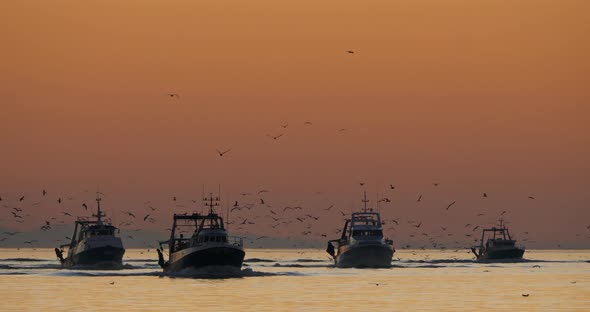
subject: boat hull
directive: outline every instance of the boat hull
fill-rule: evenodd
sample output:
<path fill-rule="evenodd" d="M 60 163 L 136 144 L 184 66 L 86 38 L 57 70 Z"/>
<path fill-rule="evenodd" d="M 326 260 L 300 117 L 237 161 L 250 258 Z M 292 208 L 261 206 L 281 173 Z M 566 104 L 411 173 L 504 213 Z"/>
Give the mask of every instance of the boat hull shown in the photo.
<path fill-rule="evenodd" d="M 63 267 L 70 268 L 78 266 L 85 266 L 101 268 L 122 268 L 122 259 L 126 249 L 112 246 L 104 246 L 85 250 L 79 253 L 77 253 L 65 259 L 62 264 Z"/>
<path fill-rule="evenodd" d="M 188 250 L 182 250 L 173 254 L 169 262 L 164 269 L 165 272 L 176 272 L 187 269 L 198 269 L 208 267 L 230 267 L 240 270 L 245 256 L 245 253 L 243 249 L 230 246 L 216 246 L 201 249 L 195 248 L 188 248 Z"/>
<path fill-rule="evenodd" d="M 483 252 L 479 257 L 478 255 L 478 260 L 486 261 L 493 260 L 522 260 L 525 250 L 516 248 L 514 249 L 501 250 L 489 251 Z"/>
<path fill-rule="evenodd" d="M 394 250 L 391 245 L 381 244 L 368 244 L 366 245 L 342 246 L 339 248 L 339 252 L 335 259 L 335 263 L 336 267 L 347 268 L 387 268 L 391 267 L 392 257 L 393 259 Z"/>

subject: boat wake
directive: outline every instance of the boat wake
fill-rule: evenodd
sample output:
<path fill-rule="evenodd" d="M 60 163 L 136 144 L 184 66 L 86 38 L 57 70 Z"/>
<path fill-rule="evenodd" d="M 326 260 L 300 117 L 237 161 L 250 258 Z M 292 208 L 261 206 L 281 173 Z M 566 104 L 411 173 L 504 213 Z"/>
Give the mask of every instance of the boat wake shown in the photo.
<path fill-rule="evenodd" d="M 0 259 L 0 262 L 37 262 L 52 261 L 50 260 L 34 258 L 3 258 L 5 259 Z"/>
<path fill-rule="evenodd" d="M 176 272 L 171 272 L 159 273 L 161 277 L 182 278 L 214 279 L 238 278 L 249 277 L 278 276 L 300 276 L 305 274 L 293 272 L 284 272 L 276 273 L 255 271 L 250 268 L 240 269 L 230 266 L 210 266 L 208 267 L 195 269 L 193 268 L 189 268 Z"/>

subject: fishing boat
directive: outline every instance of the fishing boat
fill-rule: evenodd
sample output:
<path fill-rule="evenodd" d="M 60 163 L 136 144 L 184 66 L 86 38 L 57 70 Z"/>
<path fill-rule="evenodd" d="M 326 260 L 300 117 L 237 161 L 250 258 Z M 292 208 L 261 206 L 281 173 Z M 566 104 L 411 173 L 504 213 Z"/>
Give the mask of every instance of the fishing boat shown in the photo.
<path fill-rule="evenodd" d="M 508 229 L 504 226 L 503 219 L 499 219 L 499 227 L 494 227 L 487 229 L 483 229 L 480 245 L 471 247 L 471 250 L 478 260 L 521 260 L 526 249 L 524 247 L 516 245 L 516 240 L 512 239 Z"/>
<path fill-rule="evenodd" d="M 364 207 L 361 212 L 353 212 L 350 219 L 346 219 L 340 239 L 337 239 L 328 241 L 327 251 L 333 258 L 336 267 L 377 268 L 386 268 L 391 267 L 391 263 L 395 250 L 393 247 L 393 241 L 384 238 L 380 214 L 366 207 L 368 202 L 365 192 L 363 201 Z"/>
<path fill-rule="evenodd" d="M 116 227 L 112 225 L 108 219 L 102 219 L 107 216 L 102 212 L 100 203 L 101 201 L 100 193 L 97 191 L 97 213 L 92 215 L 95 219 L 91 219 L 84 217 L 78 217 L 76 221 L 73 235 L 69 244 L 65 244 L 55 248 L 55 252 L 63 268 L 68 268 L 87 267 L 111 269 L 122 268 L 122 259 L 125 252 L 121 238 L 116 235 L 119 231 Z M 65 247 L 68 247 L 67 258 L 63 256 Z"/>
<path fill-rule="evenodd" d="M 223 218 L 214 212 L 214 207 L 219 206 L 219 197 L 215 197 L 211 194 L 204 198 L 205 205 L 209 210 L 208 214 L 193 213 L 192 215 L 182 214 L 174 214 L 170 238 L 166 241 L 160 242 L 160 247 L 157 251 L 159 260 L 158 262 L 165 272 L 176 272 L 188 269 L 199 269 L 207 267 L 218 269 L 240 270 L 245 256 L 242 237 L 229 236 L 225 228 Z M 163 251 L 167 244 L 169 259 L 165 262 Z M 182 232 L 188 228 L 190 237 L 185 237 Z"/>

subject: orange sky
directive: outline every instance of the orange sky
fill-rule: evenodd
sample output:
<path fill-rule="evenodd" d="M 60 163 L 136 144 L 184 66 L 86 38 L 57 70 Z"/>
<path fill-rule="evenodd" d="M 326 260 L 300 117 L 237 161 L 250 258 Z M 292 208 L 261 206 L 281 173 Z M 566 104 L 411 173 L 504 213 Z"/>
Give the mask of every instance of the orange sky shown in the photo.
<path fill-rule="evenodd" d="M 423 220 L 427 230 L 435 231 L 444 223 L 461 230 L 464 223 L 492 224 L 501 210 L 509 210 L 513 227 L 535 233 L 538 241 L 549 241 L 553 231 L 559 240 L 588 244 L 590 217 L 590 103 L 590 2 L 584 1 L 281 1 L 22 1 L 0 3 L 0 147 L 0 195 L 10 208 L 22 193 L 32 202 L 21 204 L 30 212 L 51 215 L 64 209 L 54 204 L 31 205 L 44 187 L 54 196 L 73 196 L 72 208 L 93 198 L 80 190 L 94 190 L 98 183 L 107 194 L 111 210 L 142 210 L 142 202 L 150 199 L 169 210 L 173 194 L 184 200 L 200 197 L 201 184 L 222 185 L 230 200 L 242 200 L 236 193 L 266 188 L 272 190 L 265 199 L 277 208 L 298 203 L 323 216 L 330 228 L 340 226 L 340 217 L 319 211 L 329 201 L 347 211 L 360 197 L 359 181 L 365 181 L 373 199 L 378 192 L 394 199 L 386 214 L 408 220 Z M 144 226 L 159 229 L 169 226 L 170 210 L 158 212 L 158 224 Z M 2 208 L 0 227 L 13 228 L 8 208 Z M 32 217 L 21 228 L 37 228 L 46 216 Z M 388 236 L 402 237 L 411 231 L 402 227 Z M 453 212 L 442 211 L 450 201 L 458 201 Z M 215 149 L 233 149 L 221 160 Z M 488 219 L 476 221 L 474 215 L 486 211 Z M 166 98 L 168 92 L 180 93 L 180 100 Z M 275 142 L 265 134 L 286 134 Z M 386 190 L 390 182 L 398 186 L 394 193 Z M 417 194 L 424 194 L 424 202 L 416 204 Z M 480 193 L 491 194 L 484 203 Z M 272 234 L 261 226 L 257 232 Z M 289 122 L 286 131 L 279 125 Z"/>

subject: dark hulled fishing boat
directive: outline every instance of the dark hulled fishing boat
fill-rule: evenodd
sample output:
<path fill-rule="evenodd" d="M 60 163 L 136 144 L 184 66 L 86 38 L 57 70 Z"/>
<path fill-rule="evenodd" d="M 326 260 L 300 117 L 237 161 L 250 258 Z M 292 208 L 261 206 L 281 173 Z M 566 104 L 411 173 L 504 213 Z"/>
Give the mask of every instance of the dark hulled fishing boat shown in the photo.
<path fill-rule="evenodd" d="M 174 214 L 170 239 L 164 242 L 160 242 L 160 249 L 157 250 L 159 259 L 159 265 L 163 268 L 165 272 L 177 272 L 186 269 L 198 269 L 207 267 L 226 268 L 239 270 L 241 268 L 245 255 L 242 238 L 229 236 L 225 230 L 223 218 L 214 212 L 214 207 L 218 205 L 219 198 L 211 196 L 208 198 L 204 198 L 205 204 L 209 209 L 209 213 L 205 215 L 194 213 L 191 215 L 184 215 Z M 180 228 L 189 228 L 192 234 L 189 238 L 185 238 L 181 232 Z M 169 261 L 165 261 L 163 253 L 163 244 L 168 246 Z"/>
<path fill-rule="evenodd" d="M 75 228 L 69 244 L 62 245 L 55 249 L 56 254 L 61 263 L 63 268 L 72 268 L 90 266 L 94 268 L 116 269 L 122 267 L 122 259 L 125 252 L 121 238 L 116 236 L 117 228 L 110 223 L 108 219 L 103 219 L 106 215 L 102 212 L 100 204 L 100 193 L 97 193 L 97 214 L 91 215 L 97 219 L 91 220 L 87 218 L 79 217 L 75 222 Z M 67 258 L 63 257 L 64 247 L 68 247 Z"/>
<path fill-rule="evenodd" d="M 337 267 L 378 268 L 390 268 L 393 255 L 395 251 L 393 247 L 393 242 L 384 238 L 380 214 L 367 208 L 368 201 L 365 194 L 363 211 L 352 213 L 351 218 L 346 220 L 340 239 L 332 240 L 328 242 L 327 252 L 332 256 Z"/>
<path fill-rule="evenodd" d="M 493 228 L 483 230 L 480 245 L 471 247 L 472 251 L 478 260 L 521 260 L 526 249 L 516 245 L 516 240 L 512 239 L 508 229 L 504 226 L 502 218 L 498 227 L 491 227 Z"/>

